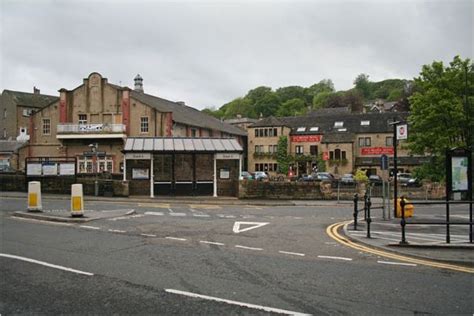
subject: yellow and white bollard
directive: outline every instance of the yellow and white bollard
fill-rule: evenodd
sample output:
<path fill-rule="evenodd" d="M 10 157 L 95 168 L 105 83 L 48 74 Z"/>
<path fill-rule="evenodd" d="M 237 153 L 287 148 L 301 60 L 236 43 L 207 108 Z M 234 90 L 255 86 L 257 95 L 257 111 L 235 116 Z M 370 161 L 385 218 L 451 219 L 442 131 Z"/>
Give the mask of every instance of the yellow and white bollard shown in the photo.
<path fill-rule="evenodd" d="M 73 184 L 71 190 L 71 215 L 72 217 L 79 216 L 83 216 L 84 212 L 83 193 L 83 189 L 82 184 Z"/>
<path fill-rule="evenodd" d="M 41 182 L 37 181 L 32 181 L 28 183 L 28 211 L 42 211 L 41 189 Z"/>

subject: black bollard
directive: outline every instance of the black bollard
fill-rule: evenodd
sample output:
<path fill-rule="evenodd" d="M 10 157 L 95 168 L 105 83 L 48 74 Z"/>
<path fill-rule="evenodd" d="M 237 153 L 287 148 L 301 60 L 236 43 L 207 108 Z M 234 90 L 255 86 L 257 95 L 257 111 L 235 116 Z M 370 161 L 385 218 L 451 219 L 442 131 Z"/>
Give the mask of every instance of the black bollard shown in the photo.
<path fill-rule="evenodd" d="M 406 202 L 404 197 L 402 195 L 400 203 L 401 209 L 401 217 L 402 217 L 401 221 L 402 235 L 402 239 L 400 243 L 401 244 L 403 245 L 408 244 L 406 240 L 405 231 L 406 222 L 405 219 L 405 206 Z"/>
<path fill-rule="evenodd" d="M 367 206 L 367 216 L 366 220 L 367 224 L 367 238 L 371 238 L 370 230 L 371 218 L 370 211 L 371 205 L 371 201 L 370 197 L 368 197 Z"/>
<path fill-rule="evenodd" d="M 354 230 L 357 230 L 357 225 L 358 209 L 358 193 L 354 194 L 354 200 L 353 198 L 354 204 L 354 210 L 353 214 L 354 220 Z"/>

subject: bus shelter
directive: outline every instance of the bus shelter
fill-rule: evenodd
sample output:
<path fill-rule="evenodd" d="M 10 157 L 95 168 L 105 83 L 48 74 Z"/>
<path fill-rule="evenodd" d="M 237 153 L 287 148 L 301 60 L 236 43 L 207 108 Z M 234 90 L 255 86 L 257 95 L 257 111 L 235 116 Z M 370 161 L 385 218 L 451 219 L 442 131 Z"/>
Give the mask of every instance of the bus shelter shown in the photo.
<path fill-rule="evenodd" d="M 236 139 L 230 138 L 204 138 L 182 137 L 151 137 L 149 138 L 127 138 L 123 149 L 124 156 L 123 181 L 129 181 L 130 195 L 141 195 L 148 194 L 152 197 L 168 195 L 191 195 L 236 196 L 238 192 L 238 183 L 240 176 L 242 164 L 242 155 L 243 149 Z"/>

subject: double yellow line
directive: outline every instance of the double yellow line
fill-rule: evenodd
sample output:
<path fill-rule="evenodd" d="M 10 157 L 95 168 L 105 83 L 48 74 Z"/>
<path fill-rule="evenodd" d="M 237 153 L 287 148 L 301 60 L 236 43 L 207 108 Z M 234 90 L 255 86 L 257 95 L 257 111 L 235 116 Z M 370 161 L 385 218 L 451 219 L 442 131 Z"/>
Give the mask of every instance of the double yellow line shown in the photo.
<path fill-rule="evenodd" d="M 343 236 L 339 234 L 338 230 L 345 225 L 353 221 L 345 221 L 347 222 L 336 223 L 329 226 L 326 230 L 327 234 L 332 238 L 338 242 L 342 244 L 357 250 L 396 260 L 422 265 L 439 268 L 457 271 L 459 272 L 474 273 L 474 269 L 467 267 L 427 260 L 414 258 L 396 254 L 389 252 L 383 251 L 368 247 L 355 243 Z"/>

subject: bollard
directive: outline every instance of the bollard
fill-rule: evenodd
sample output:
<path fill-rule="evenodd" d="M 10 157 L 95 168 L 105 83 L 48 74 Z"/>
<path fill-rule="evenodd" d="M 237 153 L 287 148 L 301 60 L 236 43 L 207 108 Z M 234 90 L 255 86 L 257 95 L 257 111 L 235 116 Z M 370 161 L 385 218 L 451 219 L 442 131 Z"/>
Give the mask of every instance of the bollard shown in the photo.
<path fill-rule="evenodd" d="M 37 181 L 32 181 L 28 183 L 28 205 L 27 210 L 31 212 L 35 211 L 37 212 L 41 212 L 42 210 L 41 188 L 41 182 Z"/>
<path fill-rule="evenodd" d="M 73 184 L 71 188 L 71 216 L 74 217 L 82 217 L 84 213 L 83 208 L 84 208 L 83 201 L 83 189 L 82 184 Z"/>
<path fill-rule="evenodd" d="M 406 222 L 405 219 L 405 204 L 406 202 L 404 196 L 402 196 L 401 199 L 400 203 L 401 209 L 401 215 L 402 219 L 401 220 L 402 236 L 402 240 L 401 240 L 400 244 L 404 245 L 408 244 L 406 240 L 405 231 Z"/>
<path fill-rule="evenodd" d="M 357 230 L 357 225 L 358 209 L 358 193 L 354 194 L 354 200 L 353 198 L 354 204 L 354 211 L 353 215 L 354 219 L 354 230 Z"/>
<path fill-rule="evenodd" d="M 367 190 L 364 194 L 364 220 L 368 219 L 367 218 L 367 203 L 368 199 Z"/>
<path fill-rule="evenodd" d="M 366 220 L 367 224 L 367 238 L 371 238 L 370 228 L 371 220 L 370 210 L 371 206 L 371 200 L 369 195 L 367 203 L 367 216 Z"/>

